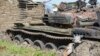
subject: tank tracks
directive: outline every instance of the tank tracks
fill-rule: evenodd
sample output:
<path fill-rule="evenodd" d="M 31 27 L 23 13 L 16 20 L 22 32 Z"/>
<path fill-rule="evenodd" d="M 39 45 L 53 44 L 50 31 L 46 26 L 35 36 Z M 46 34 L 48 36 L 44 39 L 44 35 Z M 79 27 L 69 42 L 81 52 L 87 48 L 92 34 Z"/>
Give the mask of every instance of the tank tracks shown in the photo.
<path fill-rule="evenodd" d="M 62 30 L 59 28 L 55 28 L 46 26 L 42 27 L 44 26 L 37 26 L 35 27 L 30 27 L 16 28 L 12 28 L 7 30 L 7 33 L 10 34 L 8 35 L 12 37 L 10 38 L 18 43 L 19 41 L 19 43 L 23 43 L 27 42 L 27 44 L 29 44 L 34 47 L 36 47 L 33 45 L 39 46 L 39 48 L 47 50 L 49 50 L 53 49 L 58 50 L 58 52 L 62 50 L 66 50 L 66 49 L 68 45 L 68 44 L 73 42 L 73 36 L 72 36 L 68 34 L 63 34 L 69 32 L 65 29 L 62 29 Z M 82 33 L 84 36 L 85 32 L 83 31 L 82 32 L 80 31 L 75 31 L 74 33 L 74 34 L 78 34 L 79 32 L 80 36 Z M 81 44 L 84 43 L 86 39 L 82 39 L 83 42 L 82 43 L 78 45 L 77 46 L 75 49 L 76 52 L 77 48 L 82 48 L 79 46 L 83 45 Z M 37 39 L 33 40 L 31 39 L 38 38 L 36 36 L 41 36 Z M 31 37 L 27 35 L 29 35 L 33 36 L 36 35 L 34 36 L 36 37 L 29 38 Z M 79 30 L 84 30 L 82 28 L 78 29 L 80 28 L 77 29 Z M 88 30 L 85 31 L 90 31 L 90 29 Z M 48 40 L 52 40 L 53 41 L 48 41 Z M 93 37 L 89 38 L 91 39 Z M 91 41 L 94 42 L 94 41 L 95 40 Z M 24 37 L 22 36 L 25 35 Z M 89 37 L 90 37 L 90 36 L 86 36 Z M 95 35 L 94 37 L 96 38 Z M 94 28 L 90 28 L 92 29 Z M 96 29 L 98 29 L 97 27 Z M 75 29 L 76 30 L 77 28 Z M 48 42 L 45 42 L 46 41 Z M 65 43 L 67 44 L 64 44 Z"/>
<path fill-rule="evenodd" d="M 26 34 L 33 35 L 40 35 L 44 36 L 48 38 L 55 39 L 68 40 L 66 39 L 72 40 L 74 38 L 70 37 L 65 37 L 53 36 L 45 33 L 37 32 L 38 33 L 34 32 L 30 32 L 25 30 L 19 29 L 9 29 L 8 31 L 18 32 L 22 32 Z"/>
<path fill-rule="evenodd" d="M 66 49 L 67 45 L 71 42 L 72 42 L 73 39 L 72 36 L 70 36 L 66 34 L 63 35 L 63 33 L 69 32 L 64 30 L 66 29 L 61 30 L 59 27 L 59 29 L 51 27 L 46 26 L 42 27 L 44 26 L 35 26 L 37 27 L 32 27 L 18 28 L 12 28 L 7 30 L 8 35 L 10 36 L 12 40 L 16 41 L 18 44 L 18 40 L 20 43 L 26 42 L 31 45 L 33 46 L 35 43 L 35 45 L 39 45 L 41 49 L 46 49 L 44 48 L 50 49 L 48 48 L 58 50 L 62 49 Z M 38 37 L 32 37 L 34 36 L 40 36 Z M 34 38 L 39 38 L 34 40 L 33 41 Z M 64 44 L 61 44 L 62 43 Z"/>
<path fill-rule="evenodd" d="M 84 37 L 82 38 L 86 39 L 84 38 L 89 39 L 95 39 L 100 40 L 100 36 L 99 38 L 100 34 L 100 28 L 96 27 L 91 27 L 87 28 L 75 28 L 73 31 L 74 36 L 76 34 L 80 35 L 84 35 Z"/>

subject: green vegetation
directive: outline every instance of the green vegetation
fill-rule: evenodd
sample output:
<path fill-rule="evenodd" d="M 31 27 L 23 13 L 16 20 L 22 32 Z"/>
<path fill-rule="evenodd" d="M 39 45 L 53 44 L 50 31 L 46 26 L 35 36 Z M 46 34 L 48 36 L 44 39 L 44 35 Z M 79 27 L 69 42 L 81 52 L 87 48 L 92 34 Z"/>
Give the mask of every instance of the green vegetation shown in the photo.
<path fill-rule="evenodd" d="M 26 47 L 19 45 L 13 43 L 8 41 L 2 40 L 0 40 L 0 56 L 55 56 L 55 52 L 54 51 L 50 51 L 46 52 L 47 51 L 42 51 L 39 49 L 35 49 L 31 47 Z"/>

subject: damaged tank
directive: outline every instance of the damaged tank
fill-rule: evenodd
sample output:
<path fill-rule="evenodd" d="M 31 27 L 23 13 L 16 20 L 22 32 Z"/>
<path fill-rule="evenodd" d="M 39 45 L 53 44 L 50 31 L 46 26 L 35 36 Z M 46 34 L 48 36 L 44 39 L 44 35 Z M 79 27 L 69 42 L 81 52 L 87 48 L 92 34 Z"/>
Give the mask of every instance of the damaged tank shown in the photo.
<path fill-rule="evenodd" d="M 87 40 L 88 41 L 98 41 L 100 40 L 99 36 L 100 34 L 99 27 L 95 26 L 98 25 L 99 25 L 99 21 L 100 17 L 99 18 L 100 12 L 97 12 L 97 17 L 98 15 L 97 19 L 95 18 L 92 19 L 88 17 L 87 18 L 81 17 L 77 14 L 74 15 L 69 13 L 63 13 L 57 12 L 59 13 L 54 13 L 44 14 L 44 15 L 41 19 L 42 23 L 40 25 L 40 21 L 39 24 L 30 24 L 30 22 L 28 26 L 27 24 L 27 26 L 22 23 L 15 23 L 15 26 L 10 29 L 9 29 L 6 31 L 9 36 L 10 36 L 12 40 L 17 42 L 20 43 L 24 43 L 24 42 L 33 46 L 35 45 L 42 49 L 52 49 L 59 50 L 63 49 L 66 50 L 66 49 L 70 43 L 74 43 L 76 45 L 73 45 L 73 47 L 75 50 L 82 44 L 80 43 L 82 40 L 82 43 Z M 78 39 L 74 37 L 78 36 L 79 37 Z M 78 41 L 76 40 L 81 39 Z M 73 53 L 75 53 L 74 51 Z M 74 40 L 76 41 L 73 41 Z"/>

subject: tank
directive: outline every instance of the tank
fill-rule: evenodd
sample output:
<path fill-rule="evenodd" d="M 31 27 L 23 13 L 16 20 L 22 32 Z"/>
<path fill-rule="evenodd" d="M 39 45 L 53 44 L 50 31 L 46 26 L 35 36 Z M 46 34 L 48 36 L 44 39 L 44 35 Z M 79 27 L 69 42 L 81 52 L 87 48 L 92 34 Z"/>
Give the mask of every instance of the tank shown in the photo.
<path fill-rule="evenodd" d="M 72 56 L 73 56 L 73 52 L 76 56 L 78 55 L 83 56 L 79 54 L 81 53 L 84 53 L 89 52 L 85 49 L 88 49 L 91 50 L 92 53 L 94 51 L 90 49 L 93 48 L 91 47 L 97 48 L 93 46 L 93 44 L 96 45 L 96 44 L 93 43 L 98 43 L 99 43 L 100 39 L 99 36 L 100 34 L 99 27 L 94 26 L 95 21 L 96 22 L 99 23 L 98 20 L 94 19 L 85 18 L 83 17 L 79 17 L 78 13 L 74 15 L 78 15 L 77 17 L 72 17 L 73 15 L 70 15 L 66 13 L 56 12 L 58 13 L 54 13 L 44 14 L 44 16 L 40 19 L 42 22 L 43 23 L 37 22 L 40 24 L 30 24 L 26 26 L 26 25 L 21 22 L 19 23 L 15 23 L 15 26 L 7 30 L 6 33 L 10 36 L 11 40 L 16 42 L 20 44 L 25 43 L 30 44 L 28 45 L 34 46 L 34 45 L 40 48 L 40 49 L 47 50 L 47 49 L 49 50 L 53 49 L 57 51 L 63 50 L 67 50 L 69 51 L 65 51 Z M 84 46 L 85 48 L 85 43 L 87 43 L 91 44 L 90 42 L 93 42 L 92 45 L 91 46 L 87 47 L 86 45 L 86 48 L 83 50 L 81 50 L 83 48 L 82 47 L 79 46 Z M 93 53 L 96 55 L 98 55 L 99 52 L 97 50 L 97 53 Z M 77 51 L 78 49 L 80 51 Z M 85 50 L 85 51 L 87 52 L 85 52 L 83 51 Z M 97 15 L 99 14 L 98 12 Z M 97 18 L 99 19 L 99 17 Z M 98 45 L 97 47 L 99 47 Z M 74 51 L 73 49 L 74 47 Z M 79 49 L 77 48 L 81 48 Z M 69 47 L 71 48 L 68 48 Z"/>
<path fill-rule="evenodd" d="M 43 21 L 46 25 L 49 25 L 49 26 L 62 27 L 62 28 L 74 28 L 74 27 L 84 27 L 84 26 L 90 26 L 93 25 L 93 24 L 96 19 L 95 17 L 95 15 L 94 18 L 93 17 L 88 17 L 91 16 L 91 15 L 88 16 L 88 15 L 85 15 L 85 14 L 93 14 L 94 15 L 95 13 L 93 12 L 93 13 L 90 12 L 83 12 L 83 13 L 72 13 L 72 12 L 69 13 L 69 12 L 58 12 L 58 13 L 49 13 L 49 14 L 44 15 L 44 17 L 43 17 Z M 86 16 L 84 17 L 84 16 Z M 84 15 L 84 16 L 83 15 Z"/>

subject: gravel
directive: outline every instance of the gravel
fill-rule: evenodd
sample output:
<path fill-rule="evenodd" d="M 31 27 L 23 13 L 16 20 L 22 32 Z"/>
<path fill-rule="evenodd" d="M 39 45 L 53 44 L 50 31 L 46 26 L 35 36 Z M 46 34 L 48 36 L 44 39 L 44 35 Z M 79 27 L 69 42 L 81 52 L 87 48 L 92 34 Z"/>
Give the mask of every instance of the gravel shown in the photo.
<path fill-rule="evenodd" d="M 71 55 L 72 56 L 100 56 L 100 42 L 95 41 L 91 41 L 87 40 L 85 41 L 78 46 Z"/>

